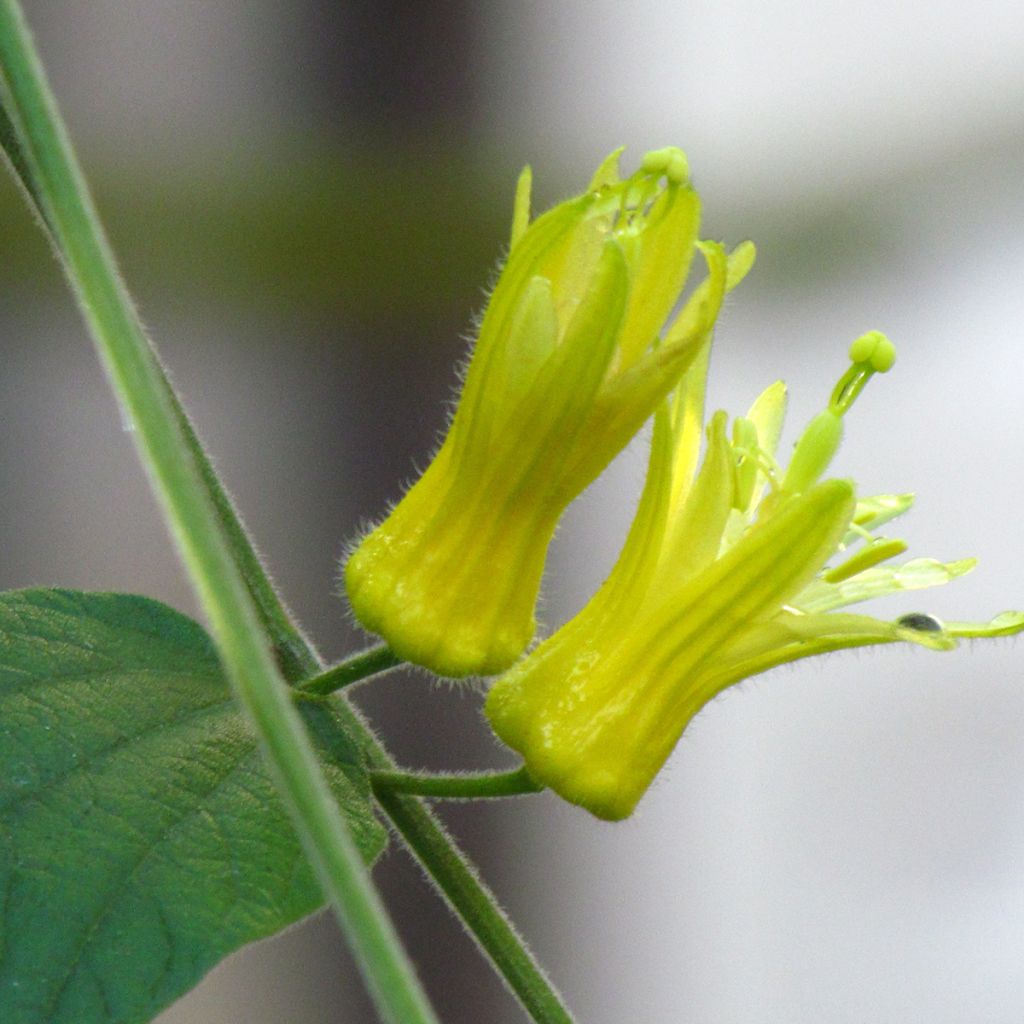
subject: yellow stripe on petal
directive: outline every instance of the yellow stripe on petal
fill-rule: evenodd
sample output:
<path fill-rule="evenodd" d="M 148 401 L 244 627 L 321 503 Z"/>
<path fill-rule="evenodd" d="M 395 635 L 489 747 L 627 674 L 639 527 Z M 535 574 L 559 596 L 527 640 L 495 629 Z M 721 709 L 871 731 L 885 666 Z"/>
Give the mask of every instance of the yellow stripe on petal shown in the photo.
<path fill-rule="evenodd" d="M 558 479 L 563 464 L 577 445 L 592 443 L 584 427 L 613 352 L 624 312 L 628 285 L 626 266 L 619 246 L 610 238 L 606 241 L 592 285 L 569 326 L 564 339 L 535 376 L 529 391 L 513 410 L 499 447 L 501 458 L 491 469 L 506 481 L 520 475 L 523 480 L 533 477 L 537 484 L 533 499 L 550 494 L 554 504 L 561 504 L 562 495 L 551 488 L 551 481 Z M 618 452 L 596 451 L 605 464 Z M 509 495 L 512 501 L 522 501 L 522 493 L 513 489 Z M 487 492 L 486 478 L 480 490 Z M 572 381 L 572 387 L 566 388 L 566 381 Z M 528 467 L 522 462 L 529 455 Z"/>
<path fill-rule="evenodd" d="M 554 304 L 550 279 L 536 275 L 527 285 L 517 307 L 509 331 L 509 343 L 502 354 L 496 357 L 491 379 L 505 400 L 500 403 L 503 411 L 510 411 L 514 402 L 528 391 L 541 365 L 551 356 L 558 344 L 559 326 Z"/>
<path fill-rule="evenodd" d="M 802 496 L 786 501 L 770 519 L 756 525 L 729 552 L 683 586 L 666 611 L 663 625 L 652 624 L 653 635 L 647 638 L 653 649 L 664 639 L 676 652 L 667 655 L 669 662 L 680 655 L 695 666 L 730 636 L 734 636 L 774 613 L 812 580 L 834 551 L 854 509 L 853 487 L 845 480 L 829 480 L 815 487 Z M 671 624 L 671 619 L 685 619 L 685 630 L 681 632 Z M 685 644 L 679 644 L 685 634 Z"/>
<path fill-rule="evenodd" d="M 662 403 L 655 415 L 644 488 L 624 545 L 609 577 L 587 605 L 587 613 L 619 618 L 613 628 L 624 628 L 627 620 L 638 612 L 648 591 L 662 552 L 663 540 L 669 525 L 666 509 L 671 505 L 672 485 L 672 435 L 668 404 Z"/>
<path fill-rule="evenodd" d="M 725 295 L 742 281 L 753 265 L 756 250 L 751 242 L 742 243 L 728 255 L 721 244 L 709 241 L 702 241 L 697 243 L 708 265 L 708 275 L 694 291 L 666 333 L 663 344 L 668 346 L 695 333 L 713 326 Z"/>
<path fill-rule="evenodd" d="M 552 253 L 560 253 L 572 242 L 573 228 L 585 220 L 593 201 L 592 197 L 584 196 L 554 208 L 534 221 L 511 253 L 488 304 L 480 329 L 449 435 L 452 445 L 451 458 L 458 465 L 469 450 L 479 456 L 485 452 L 495 423 L 502 421 L 506 408 L 501 387 L 491 385 L 494 374 L 501 378 L 507 365 L 516 358 L 515 352 L 509 350 L 511 329 L 524 291 L 535 276 L 550 276 L 542 273 L 543 264 L 552 259 Z"/>

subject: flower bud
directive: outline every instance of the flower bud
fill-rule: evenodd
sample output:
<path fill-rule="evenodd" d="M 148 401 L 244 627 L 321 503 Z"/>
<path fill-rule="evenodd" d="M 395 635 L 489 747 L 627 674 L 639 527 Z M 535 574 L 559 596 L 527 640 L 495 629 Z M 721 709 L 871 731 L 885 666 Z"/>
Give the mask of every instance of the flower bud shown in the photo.
<path fill-rule="evenodd" d="M 345 582 L 353 611 L 363 627 L 382 636 L 400 657 L 450 677 L 495 673 L 509 666 L 527 647 L 535 630 L 534 609 L 548 545 L 563 510 L 627 443 L 687 369 L 709 337 L 725 291 L 740 280 L 752 262 L 752 248 L 742 246 L 730 260 L 719 245 L 697 242 L 700 201 L 688 183 L 685 155 L 671 147 L 648 155 L 635 175 L 619 180 L 616 153 L 603 163 L 586 193 L 564 202 L 529 224 L 529 176 L 524 174 L 517 189 L 512 249 L 487 307 L 450 429 L 434 460 L 385 521 L 360 541 L 346 563 Z M 674 320 L 665 325 L 678 301 L 699 245 L 710 272 Z"/>

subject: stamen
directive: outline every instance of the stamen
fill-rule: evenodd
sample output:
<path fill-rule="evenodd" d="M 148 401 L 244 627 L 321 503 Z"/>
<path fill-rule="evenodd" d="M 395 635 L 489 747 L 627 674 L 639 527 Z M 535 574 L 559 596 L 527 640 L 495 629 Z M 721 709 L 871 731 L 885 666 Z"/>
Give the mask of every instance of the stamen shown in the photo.
<path fill-rule="evenodd" d="M 841 416 L 850 408 L 874 373 L 886 373 L 895 364 L 896 358 L 895 346 L 885 335 L 877 331 L 871 331 L 856 339 L 850 346 L 849 354 L 852 364 L 840 379 L 833 390 L 829 403 L 829 409 Z"/>
<path fill-rule="evenodd" d="M 879 538 L 870 541 L 866 546 L 845 562 L 825 572 L 823 578 L 826 583 L 839 583 L 902 553 L 908 548 L 904 541 L 896 539 Z"/>
<path fill-rule="evenodd" d="M 672 146 L 647 152 L 642 159 L 640 172 L 657 177 L 664 175 L 670 184 L 681 185 L 686 183 L 689 177 L 688 161 L 684 152 L 677 147 Z"/>
<path fill-rule="evenodd" d="M 874 330 L 855 340 L 850 348 L 851 365 L 835 385 L 827 409 L 813 418 L 798 441 L 783 482 L 783 490 L 790 494 L 801 494 L 817 481 L 828 467 L 841 442 L 843 433 L 842 419 L 874 373 L 887 372 L 896 361 L 895 348 L 886 336 Z"/>

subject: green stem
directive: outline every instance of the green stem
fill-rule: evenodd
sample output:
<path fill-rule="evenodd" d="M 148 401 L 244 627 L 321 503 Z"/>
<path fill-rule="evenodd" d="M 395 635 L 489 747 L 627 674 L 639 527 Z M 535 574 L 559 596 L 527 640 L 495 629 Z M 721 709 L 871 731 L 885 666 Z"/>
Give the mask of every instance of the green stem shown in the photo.
<path fill-rule="evenodd" d="M 264 636 L 272 637 L 273 651 L 281 673 L 289 683 L 293 683 L 319 668 L 319 661 L 309 640 L 301 632 L 279 598 L 255 549 L 246 528 L 224 488 L 198 438 L 188 416 L 158 363 L 160 383 L 177 419 L 180 431 L 213 507 L 218 524 L 256 612 Z"/>
<path fill-rule="evenodd" d="M 573 1024 L 573 1018 L 528 949 L 469 862 L 451 842 L 436 820 L 418 799 L 383 789 L 376 789 L 378 802 L 445 899 L 459 915 L 533 1020 L 539 1024 Z"/>
<path fill-rule="evenodd" d="M 327 695 L 403 664 L 402 660 L 390 650 L 386 644 L 380 644 L 351 656 L 344 661 L 300 683 L 298 689 L 305 694 L 321 696 Z"/>
<path fill-rule="evenodd" d="M 169 401 L 162 375 L 123 284 L 62 123 L 17 0 L 0 0 L 0 78 L 5 106 L 49 226 L 55 234 L 71 282 L 111 382 L 134 426 L 140 456 L 150 475 L 183 558 L 208 615 L 218 650 L 237 696 L 254 725 L 301 840 L 326 894 L 331 899 L 383 1018 L 395 1024 L 435 1024 L 436 1020 L 365 869 L 357 848 L 321 774 L 306 733 L 264 641 L 260 619 L 225 540 L 174 403 Z"/>
<path fill-rule="evenodd" d="M 370 780 L 375 792 L 402 793 L 444 799 L 484 799 L 540 793 L 545 787 L 531 778 L 524 767 L 505 772 L 452 774 L 424 774 L 395 771 L 375 771 L 370 774 Z"/>
<path fill-rule="evenodd" d="M 378 803 L 451 908 L 463 921 L 489 960 L 536 1024 L 564 1024 L 573 1020 L 544 973 L 495 900 L 431 810 L 416 797 L 392 793 L 378 796 Z M 162 392 L 177 412 L 179 424 L 233 557 L 240 570 L 285 679 L 293 684 L 323 671 L 323 663 L 306 637 L 298 630 L 272 584 L 231 499 L 222 486 L 205 451 L 191 427 L 160 364 L 153 361 Z M 396 766 L 365 721 L 344 699 L 335 708 L 353 735 L 362 743 L 369 764 L 377 770 L 394 770 Z M 62 242 L 49 224 L 47 211 L 40 201 L 34 173 L 22 157 L 23 149 L 15 132 L 11 139 L 0 137 L 14 169 L 59 252 Z"/>

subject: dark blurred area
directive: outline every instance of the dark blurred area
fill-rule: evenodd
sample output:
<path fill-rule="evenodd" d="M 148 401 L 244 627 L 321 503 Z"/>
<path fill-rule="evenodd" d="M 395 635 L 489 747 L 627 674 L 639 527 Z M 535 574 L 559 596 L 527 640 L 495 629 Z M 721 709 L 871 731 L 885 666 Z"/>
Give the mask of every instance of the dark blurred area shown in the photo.
<path fill-rule="evenodd" d="M 1024 264 L 1020 69 L 1012 11 L 980 35 L 967 13 L 917 5 L 910 27 L 882 6 L 805 16 L 796 5 L 569 2 L 323 2 L 22 0 L 129 283 L 173 378 L 296 616 L 331 660 L 364 644 L 337 589 L 344 546 L 381 513 L 426 462 L 445 421 L 471 325 L 507 243 L 513 186 L 522 163 L 535 164 L 539 208 L 579 187 L 605 152 L 628 140 L 631 157 L 667 142 L 687 147 L 705 200 L 709 237 L 757 240 L 760 266 L 724 315 L 712 397 L 736 412 L 777 375 L 792 380 L 795 428 L 827 391 L 853 336 L 878 325 L 901 344 L 901 377 L 865 397 L 845 470 L 873 489 L 928 493 L 914 526 L 915 554 L 981 554 L 985 576 L 934 602 L 966 619 L 1020 603 L 1020 396 L 1024 366 L 1014 340 L 1024 318 L 1016 271 Z M 749 685 L 703 712 L 636 820 L 613 830 L 545 797 L 500 806 L 456 805 L 442 814 L 589 1024 L 892 1020 L 1016 1024 L 1024 1010 L 1021 862 L 1024 846 L 1019 647 L 968 660 L 895 654 L 842 662 Z M 143 592 L 198 615 L 65 282 L 13 186 L 0 179 L 0 583 Z M 161 1024 L 344 1024 L 375 1019 L 331 917 L 323 914 L 279 937 L 239 953 L 161 1019 Z M 524 1016 L 396 843 L 375 870 L 400 931 L 445 1024 L 513 1024 Z M 479 717 L 479 692 L 395 674 L 360 691 L 357 699 L 403 765 L 450 770 L 509 764 Z M 640 444 L 574 509 L 554 548 L 544 612 L 555 623 L 583 601 L 620 543 L 643 470 Z"/>

